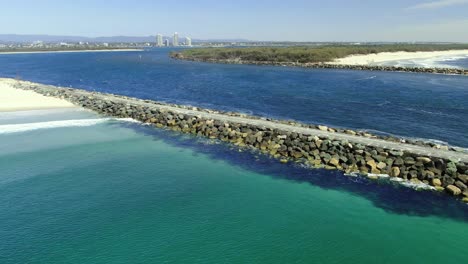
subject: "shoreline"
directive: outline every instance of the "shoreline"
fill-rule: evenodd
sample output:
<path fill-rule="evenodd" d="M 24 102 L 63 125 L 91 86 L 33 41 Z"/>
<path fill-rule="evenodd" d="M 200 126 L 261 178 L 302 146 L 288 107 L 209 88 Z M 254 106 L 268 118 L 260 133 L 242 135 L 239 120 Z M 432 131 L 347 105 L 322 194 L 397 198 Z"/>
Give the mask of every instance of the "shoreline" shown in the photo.
<path fill-rule="evenodd" d="M 468 49 L 464 50 L 458 50 L 436 51 L 426 51 L 408 52 L 404 51 L 394 52 L 386 52 L 370 54 L 362 55 L 352 55 L 342 58 L 336 59 L 332 62 L 328 62 L 329 64 L 344 65 L 381 65 L 382 63 L 386 63 L 404 60 L 431 59 L 439 58 L 445 56 L 459 56 L 468 57 Z"/>
<path fill-rule="evenodd" d="M 436 74 L 468 76 L 468 69 L 458 68 L 452 67 L 448 68 L 440 67 L 410 67 L 386 65 L 356 64 L 351 64 L 327 62 L 313 63 L 289 62 L 267 61 L 248 61 L 237 59 L 219 59 L 186 57 L 181 53 L 175 53 L 170 55 L 171 58 L 178 60 L 209 63 L 230 64 L 266 66 L 271 66 L 294 67 L 318 69 L 356 70 L 375 71 L 422 73 Z M 365 57 L 369 55 L 361 55 Z"/>
<path fill-rule="evenodd" d="M 296 162 L 304 164 L 309 167 L 340 170 L 348 174 L 356 173 L 366 175 L 371 179 L 379 179 L 384 174 L 401 181 L 408 181 L 417 186 L 431 186 L 432 190 L 445 191 L 468 203 L 468 174 L 468 153 L 460 152 L 415 145 L 359 135 L 350 130 L 341 132 L 324 126 L 316 126 L 286 122 L 241 114 L 179 105 L 167 104 L 154 101 L 69 88 L 65 88 L 9 79 L 15 89 L 32 91 L 48 96 L 65 99 L 76 105 L 104 115 L 122 118 L 131 118 L 153 126 L 224 141 L 239 147 L 255 149 L 278 160 L 283 163 Z"/>
<path fill-rule="evenodd" d="M 251 65 L 258 66 L 297 67 L 301 68 L 320 69 L 349 70 L 372 71 L 399 72 L 415 73 L 436 74 L 453 75 L 468 76 L 468 69 L 450 68 L 446 68 L 434 67 L 430 68 L 420 67 L 412 67 L 376 65 L 349 65 L 339 64 L 317 63 L 308 63 L 286 62 L 262 61 L 251 61 L 229 60 L 200 59 L 188 58 L 180 58 L 173 56 L 173 59 L 196 62 L 223 64 Z"/>
<path fill-rule="evenodd" d="M 0 79 L 0 113 L 5 112 L 27 111 L 32 110 L 61 109 L 59 108 L 75 108 L 75 105 L 65 100 L 46 96 L 36 93 L 32 91 L 20 90 L 13 88 L 14 80 L 10 80 Z"/>
<path fill-rule="evenodd" d="M 17 54 L 34 54 L 39 53 L 37 54 L 46 53 L 70 53 L 91 52 L 119 52 L 144 51 L 144 49 L 97 49 L 95 50 L 91 49 L 89 50 L 65 50 L 37 51 L 10 51 L 12 52 L 6 51 L 2 51 L 1 50 L 0 55 Z"/>

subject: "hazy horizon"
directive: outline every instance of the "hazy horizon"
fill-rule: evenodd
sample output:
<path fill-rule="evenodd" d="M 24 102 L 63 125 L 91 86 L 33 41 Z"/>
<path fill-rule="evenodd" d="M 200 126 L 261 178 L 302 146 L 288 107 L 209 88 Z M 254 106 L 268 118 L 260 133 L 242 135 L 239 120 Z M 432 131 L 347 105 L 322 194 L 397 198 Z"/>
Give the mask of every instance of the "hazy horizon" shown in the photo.
<path fill-rule="evenodd" d="M 153 36 L 159 33 L 168 36 L 178 31 L 181 36 L 190 36 L 194 39 L 246 39 L 254 41 L 330 42 L 468 42 L 468 34 L 463 34 L 468 26 L 468 0 L 412 0 L 408 1 L 398 0 L 392 2 L 382 1 L 363 2 L 354 0 L 346 1 L 332 0 L 325 2 L 318 1 L 292 0 L 287 2 L 274 0 L 270 1 L 259 0 L 254 3 L 244 0 L 233 3 L 225 1 L 203 0 L 196 3 L 185 1 L 174 2 L 142 0 L 136 4 L 121 0 L 108 1 L 104 3 L 96 3 L 90 0 L 84 0 L 77 4 L 71 1 L 52 0 L 40 2 L 29 0 L 4 3 L 2 7 L 3 14 L 0 18 L 0 34 L 68 36 L 76 36 L 93 38 L 98 37 L 130 36 L 141 37 Z"/>

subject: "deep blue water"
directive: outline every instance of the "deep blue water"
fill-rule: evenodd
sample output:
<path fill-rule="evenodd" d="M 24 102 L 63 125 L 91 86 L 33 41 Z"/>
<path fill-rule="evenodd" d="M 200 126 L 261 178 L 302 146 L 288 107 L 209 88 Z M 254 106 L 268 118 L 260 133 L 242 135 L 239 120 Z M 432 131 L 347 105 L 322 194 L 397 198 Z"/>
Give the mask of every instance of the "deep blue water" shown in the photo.
<path fill-rule="evenodd" d="M 442 140 L 459 146 L 468 147 L 468 77 L 425 74 L 378 72 L 339 70 L 324 70 L 281 67 L 271 67 L 236 65 L 222 65 L 171 60 L 168 56 L 169 49 L 155 49 L 142 52 L 34 54 L 0 55 L 0 77 L 19 77 L 27 80 L 49 84 L 67 86 L 182 104 L 187 104 L 223 110 L 233 110 L 259 115 L 357 129 L 369 129 L 403 136 Z"/>

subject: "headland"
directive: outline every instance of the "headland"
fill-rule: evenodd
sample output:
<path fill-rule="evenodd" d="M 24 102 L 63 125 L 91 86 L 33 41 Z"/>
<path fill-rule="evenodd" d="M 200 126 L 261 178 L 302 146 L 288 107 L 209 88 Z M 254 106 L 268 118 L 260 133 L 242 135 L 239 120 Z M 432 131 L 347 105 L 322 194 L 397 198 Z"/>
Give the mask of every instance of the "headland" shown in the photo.
<path fill-rule="evenodd" d="M 369 46 L 351 45 L 344 46 L 290 47 L 265 47 L 243 48 L 206 48 L 185 50 L 171 53 L 171 57 L 175 59 L 203 62 L 231 64 L 269 65 L 278 66 L 287 66 L 326 69 L 343 69 L 377 71 L 386 71 L 445 74 L 460 75 L 468 75 L 468 69 L 440 67 L 402 67 L 395 65 L 381 65 L 385 62 L 396 60 L 414 59 L 423 58 L 431 58 L 441 56 L 468 56 L 468 45 L 458 44 L 432 45 L 414 44 L 416 45 L 408 44 L 402 45 L 393 44 L 389 45 L 373 45 Z"/>

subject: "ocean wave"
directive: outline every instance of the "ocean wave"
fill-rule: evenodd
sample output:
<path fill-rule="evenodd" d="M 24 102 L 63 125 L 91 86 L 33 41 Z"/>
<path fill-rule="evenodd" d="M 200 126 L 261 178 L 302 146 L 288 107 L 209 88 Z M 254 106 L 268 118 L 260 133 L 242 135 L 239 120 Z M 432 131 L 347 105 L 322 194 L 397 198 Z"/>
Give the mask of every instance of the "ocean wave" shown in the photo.
<path fill-rule="evenodd" d="M 432 111 L 421 109 L 417 109 L 409 107 L 405 107 L 402 109 L 404 109 L 411 112 L 426 114 L 441 116 L 452 117 L 452 115 L 440 112 L 441 111 Z"/>
<path fill-rule="evenodd" d="M 445 62 L 451 62 L 463 59 L 468 58 L 468 55 L 445 55 L 439 56 L 429 58 L 413 59 L 396 60 L 396 61 L 380 63 L 383 65 L 393 65 L 399 67 L 417 67 L 432 68 L 436 67 L 441 68 L 459 68 L 459 66 L 445 64 Z"/>
<path fill-rule="evenodd" d="M 403 186 L 417 190 L 436 190 L 436 188 L 425 183 L 419 182 L 418 183 L 409 181 L 403 181 L 399 183 Z"/>
<path fill-rule="evenodd" d="M 376 78 L 378 76 L 372 76 L 364 78 L 356 79 L 357 81 L 364 80 L 368 80 Z"/>
<path fill-rule="evenodd" d="M 383 102 L 376 105 L 381 106 L 387 105 L 392 103 L 391 102 L 386 100 Z"/>
<path fill-rule="evenodd" d="M 66 120 L 54 121 L 16 124 L 0 125 L 0 134 L 4 134 L 19 133 L 43 129 L 61 128 L 70 127 L 85 127 L 92 126 L 103 123 L 111 121 L 129 122 L 140 123 L 140 122 L 130 118 L 100 118 L 96 119 L 86 119 Z"/>

